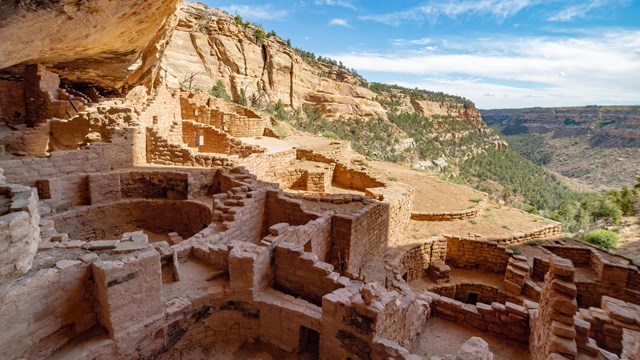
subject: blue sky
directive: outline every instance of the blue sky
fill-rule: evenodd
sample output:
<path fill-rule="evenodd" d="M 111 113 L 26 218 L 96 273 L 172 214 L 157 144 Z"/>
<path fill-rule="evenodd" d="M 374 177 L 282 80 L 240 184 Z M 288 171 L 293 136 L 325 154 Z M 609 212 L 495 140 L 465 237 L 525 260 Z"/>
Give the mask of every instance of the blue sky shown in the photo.
<path fill-rule="evenodd" d="M 459 95 L 471 99 L 480 108 L 502 108 L 593 105 L 640 104 L 640 0 L 568 0 L 476 0 L 413 1 L 315 0 L 292 1 L 276 0 L 259 1 L 253 0 L 204 0 L 207 5 L 223 9 L 276 32 L 280 37 L 291 40 L 293 46 L 341 61 L 347 66 L 355 69 L 368 80 L 390 83 Z"/>

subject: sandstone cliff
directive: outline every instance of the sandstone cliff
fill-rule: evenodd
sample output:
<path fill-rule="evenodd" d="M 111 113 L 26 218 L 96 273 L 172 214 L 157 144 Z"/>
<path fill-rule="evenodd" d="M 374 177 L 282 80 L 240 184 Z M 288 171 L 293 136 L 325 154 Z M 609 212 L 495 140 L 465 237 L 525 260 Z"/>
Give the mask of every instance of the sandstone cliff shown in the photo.
<path fill-rule="evenodd" d="M 179 20 L 161 57 L 161 65 L 163 70 L 160 74 L 169 86 L 178 87 L 180 83 L 192 89 L 209 90 L 218 80 L 222 80 L 234 99 L 239 99 L 244 91 L 246 98 L 260 98 L 272 102 L 282 101 L 289 106 L 297 108 L 306 105 L 320 106 L 324 113 L 332 117 L 344 116 L 353 117 L 385 117 L 386 112 L 378 102 L 374 101 L 376 94 L 365 88 L 356 85 L 348 72 L 335 69 L 329 65 L 311 66 L 297 52 L 276 36 L 266 36 L 262 39 L 255 35 L 263 30 L 252 24 L 237 22 L 229 15 L 219 10 L 208 9 L 198 3 L 180 4 L 177 14 Z"/>
<path fill-rule="evenodd" d="M 60 0 L 19 0 L 0 2 L 0 70 L 19 64 L 41 64 L 58 73 L 65 79 L 111 88 L 121 87 L 137 67 L 136 61 L 147 46 L 154 47 L 160 34 L 169 28 L 164 25 L 170 15 L 174 13 L 179 0 L 136 0 L 122 1 L 102 0 L 82 1 Z M 152 51 L 148 48 L 146 54 Z"/>
<path fill-rule="evenodd" d="M 378 99 L 390 96 L 378 94 L 370 90 L 364 80 L 337 66 L 310 59 L 277 36 L 271 36 L 255 25 L 240 21 L 219 10 L 206 8 L 199 4 L 189 3 L 179 5 L 177 14 L 178 22 L 162 54 L 160 76 L 172 87 L 184 86 L 207 91 L 220 79 L 235 100 L 239 99 L 243 91 L 246 97 L 274 102 L 280 100 L 292 107 L 310 106 L 319 107 L 327 117 L 386 118 L 386 110 Z M 427 99 L 415 99 L 403 94 L 399 94 L 400 111 L 416 112 L 425 115 L 447 115 L 460 116 L 475 122 L 480 122 L 480 115 L 471 102 L 448 98 L 441 101 L 431 101 Z"/>
<path fill-rule="evenodd" d="M 65 84 L 85 84 L 124 92 L 140 83 L 150 88 L 162 82 L 177 88 L 181 83 L 190 88 L 207 91 L 220 79 L 236 101 L 244 97 L 253 101 L 274 102 L 280 101 L 293 108 L 309 106 L 320 108 L 327 118 L 386 118 L 388 109 L 383 102 L 391 96 L 399 103 L 398 110 L 429 116 L 435 115 L 452 116 L 480 123 L 480 114 L 471 102 L 457 97 L 430 98 L 410 96 L 401 91 L 393 94 L 372 91 L 365 80 L 344 68 L 320 61 L 303 51 L 293 48 L 280 38 L 254 25 L 234 18 L 224 12 L 196 3 L 182 3 L 178 0 L 149 1 L 145 0 L 120 1 L 102 0 L 79 2 L 67 0 L 21 0 L 0 3 L 0 78 L 19 80 L 23 75 L 24 65 L 39 64 L 57 73 Z"/>

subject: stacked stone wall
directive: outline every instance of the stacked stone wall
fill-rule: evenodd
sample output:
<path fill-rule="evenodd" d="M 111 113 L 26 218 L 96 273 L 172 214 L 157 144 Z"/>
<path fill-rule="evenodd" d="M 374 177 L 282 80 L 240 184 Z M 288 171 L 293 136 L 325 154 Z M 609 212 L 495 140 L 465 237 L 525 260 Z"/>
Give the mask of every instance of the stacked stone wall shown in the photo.
<path fill-rule="evenodd" d="M 142 356 L 149 357 L 162 348 L 166 333 L 163 329 L 164 312 L 162 300 L 162 280 L 160 254 L 152 249 L 120 260 L 110 261 L 97 261 L 92 264 L 92 272 L 95 285 L 94 292 L 97 304 L 96 309 L 98 321 L 108 332 L 110 337 L 116 341 L 121 352 L 127 354 L 135 351 Z M 140 307 L 131 305 L 132 295 L 140 303 L 144 304 L 144 308 L 141 312 Z"/>
<path fill-rule="evenodd" d="M 0 318 L 5 329 L 0 333 L 0 353 L 7 358 L 23 358 L 36 359 L 47 358 L 56 350 L 83 332 L 97 325 L 97 317 L 94 305 L 93 284 L 90 265 L 75 260 L 62 260 L 51 268 L 44 269 L 13 282 L 6 282 L 0 285 Z"/>
<path fill-rule="evenodd" d="M 247 157 L 236 160 L 237 164 L 246 167 L 251 173 L 256 175 L 259 178 L 267 181 L 271 181 L 275 180 L 270 175 L 274 169 L 282 169 L 290 165 L 292 161 L 294 161 L 296 157 L 296 150 L 287 150 L 276 153 L 258 154 L 253 154 Z"/>
<path fill-rule="evenodd" d="M 24 82 L 20 81 L 8 80 L 0 79 L 0 118 L 2 121 L 6 121 L 12 124 L 19 124 L 24 122 L 24 117 L 26 113 L 24 101 Z"/>
<path fill-rule="evenodd" d="M 445 235 L 447 242 L 447 263 L 453 266 L 453 267 L 475 269 L 482 271 L 502 274 L 505 272 L 509 258 L 514 253 L 505 247 L 494 242 L 479 240 L 471 240 Z"/>
<path fill-rule="evenodd" d="M 115 131 L 112 143 L 95 143 L 85 150 L 61 151 L 52 152 L 50 156 L 45 158 L 37 157 L 18 158 L 0 161 L 0 165 L 5 171 L 5 175 L 8 182 L 14 182 L 30 186 L 35 186 L 37 180 L 79 173 L 91 173 L 97 171 L 103 171 L 126 167 L 130 167 L 132 163 L 132 139 L 135 128 L 127 128 Z"/>
<path fill-rule="evenodd" d="M 188 201 L 156 200 L 124 200 L 120 202 L 75 209 L 52 217 L 55 223 L 56 230 L 61 233 L 68 233 L 71 238 L 77 240 L 111 240 L 120 239 L 122 233 L 144 229 L 158 233 L 164 233 L 177 232 L 182 238 L 186 239 L 205 228 L 211 223 L 211 209 L 201 204 Z M 93 224 L 90 228 L 86 224 Z"/>
<path fill-rule="evenodd" d="M 303 247 L 297 245 L 286 243 L 281 243 L 275 247 L 275 283 L 278 288 L 286 289 L 285 292 L 295 296 L 301 297 L 314 304 L 321 305 L 323 296 L 336 290 L 345 287 L 349 282 L 348 278 L 340 277 L 338 273 L 333 272 L 334 268 L 330 264 L 319 261 L 317 256 L 311 253 L 304 252 Z"/>
<path fill-rule="evenodd" d="M 407 245 L 403 246 L 391 252 L 392 254 L 396 254 L 388 263 L 392 266 L 395 273 L 403 277 L 406 282 L 422 278 L 432 264 L 441 264 L 445 262 L 446 254 L 447 242 L 444 237 L 435 237 L 425 240 L 419 244 Z"/>
<path fill-rule="evenodd" d="M 485 332 L 504 338 L 525 343 L 529 341 L 529 316 L 528 309 L 516 303 L 510 302 L 503 303 L 497 302 L 480 302 L 476 304 L 467 304 L 447 296 L 444 296 L 433 293 L 425 292 L 427 296 L 433 299 L 432 306 L 435 316 L 444 318 L 451 321 L 463 323 L 467 325 Z M 479 291 L 482 289 L 474 289 Z"/>
<path fill-rule="evenodd" d="M 183 118 L 196 121 L 200 123 L 213 126 L 225 132 L 234 137 L 255 137 L 264 135 L 264 130 L 269 124 L 269 119 L 260 116 L 252 110 L 239 105 L 230 103 L 220 99 L 199 94 L 191 94 L 187 95 L 183 93 L 180 100 Z"/>
<path fill-rule="evenodd" d="M 348 287 L 336 291 L 323 297 L 322 308 L 322 337 L 320 345 L 320 358 L 333 360 L 350 358 L 361 359 L 387 359 L 390 355 L 384 351 L 390 351 L 401 358 L 409 357 L 408 351 L 399 347 L 409 345 L 424 325 L 429 316 L 429 306 L 427 297 L 418 297 L 414 294 L 404 295 L 384 290 L 373 284 L 361 285 L 353 282 Z"/>
<path fill-rule="evenodd" d="M 214 167 L 226 166 L 230 167 L 234 165 L 234 161 L 225 156 L 211 153 L 206 153 L 200 154 L 194 149 L 189 148 L 184 145 L 170 143 L 155 131 L 147 128 L 146 153 L 146 159 L 150 164 L 188 166 L 209 168 Z"/>
<path fill-rule="evenodd" d="M 337 163 L 334 170 L 333 179 L 333 183 L 341 187 L 357 190 L 364 191 L 369 188 L 384 187 L 386 184 L 369 175 L 366 171 L 362 171 L 347 167 L 347 166 L 341 163 Z"/>
<path fill-rule="evenodd" d="M 266 244 L 279 244 L 284 242 L 303 247 L 304 251 L 315 255 L 320 261 L 324 261 L 327 257 L 332 241 L 331 236 L 332 232 L 331 225 L 331 217 L 327 215 L 322 216 L 303 225 L 295 226 L 290 226 L 285 223 L 276 224 L 270 227 L 270 234 L 264 237 L 261 243 Z"/>
<path fill-rule="evenodd" d="M 208 153 L 218 153 L 238 156 L 244 158 L 252 154 L 260 154 L 266 152 L 266 149 L 256 145 L 250 145 L 244 144 L 240 141 L 231 137 L 225 133 L 211 126 L 199 124 L 192 121 L 186 120 L 182 122 L 182 137 L 183 143 L 192 148 L 196 148 L 199 152 Z M 204 142 L 199 144 L 199 136 L 203 138 Z"/>
<path fill-rule="evenodd" d="M 640 326 L 637 322 L 640 317 L 640 306 L 622 301 L 608 296 L 602 296 L 601 307 L 580 308 L 577 317 L 589 323 L 590 327 L 589 336 L 595 340 L 600 347 L 617 354 L 621 355 L 623 348 L 623 333 L 625 329 L 633 331 L 640 332 Z"/>
<path fill-rule="evenodd" d="M 502 289 L 493 286 L 476 283 L 456 283 L 458 284 L 446 285 L 439 285 L 430 289 L 430 291 L 439 295 L 445 297 L 464 303 L 468 303 L 470 299 L 470 294 L 476 294 L 478 303 L 491 304 L 495 302 L 503 304 L 507 302 L 517 303 L 521 303 L 522 299 L 506 292 Z"/>
<path fill-rule="evenodd" d="M 10 184 L 0 184 L 0 281 L 14 275 L 25 273 L 31 269 L 33 259 L 35 255 L 40 241 L 40 231 L 39 227 L 40 215 L 38 208 L 38 199 L 35 189 L 20 185 Z"/>

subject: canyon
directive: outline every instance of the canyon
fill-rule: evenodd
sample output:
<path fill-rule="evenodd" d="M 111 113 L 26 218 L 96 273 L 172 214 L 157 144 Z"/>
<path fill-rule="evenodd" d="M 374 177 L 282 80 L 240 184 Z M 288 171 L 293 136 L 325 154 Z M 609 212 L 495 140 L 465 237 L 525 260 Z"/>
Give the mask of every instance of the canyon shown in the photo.
<path fill-rule="evenodd" d="M 350 143 L 295 131 L 287 137 L 277 135 L 278 122 L 259 106 L 281 102 L 289 110 L 316 108 L 332 121 L 349 117 L 364 122 L 389 119 L 388 103 L 407 112 L 464 125 L 488 147 L 502 146 L 470 100 L 437 93 L 414 94 L 391 86 L 380 90 L 349 70 L 308 57 L 257 26 L 197 3 L 146 0 L 119 1 L 21 1 L 1 5 L 0 30 L 0 323 L 0 354 L 8 359 L 432 359 L 640 359 L 640 269 L 631 259 L 564 236 L 560 223 L 490 201 L 488 194 L 444 181 L 433 174 L 398 165 L 374 162 L 353 151 Z M 40 33 L 23 31 L 37 19 L 61 31 Z M 208 91 L 220 81 L 235 102 L 212 96 Z M 433 132 L 449 138 L 463 137 L 441 122 Z"/>

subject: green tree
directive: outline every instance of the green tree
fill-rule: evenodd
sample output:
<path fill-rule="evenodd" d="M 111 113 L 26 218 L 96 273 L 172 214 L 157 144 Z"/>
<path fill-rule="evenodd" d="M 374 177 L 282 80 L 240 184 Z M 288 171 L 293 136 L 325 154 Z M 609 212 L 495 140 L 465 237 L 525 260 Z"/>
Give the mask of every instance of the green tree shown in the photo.
<path fill-rule="evenodd" d="M 616 246 L 619 240 L 619 234 L 609 230 L 603 229 L 599 229 L 588 232 L 584 235 L 583 240 L 592 244 L 600 246 L 605 248 L 610 249 Z"/>
<path fill-rule="evenodd" d="M 256 28 L 254 31 L 254 35 L 257 41 L 262 44 L 265 40 L 266 39 L 266 35 L 262 29 Z"/>
<path fill-rule="evenodd" d="M 220 80 L 217 80 L 215 85 L 210 89 L 209 94 L 215 97 L 223 99 L 227 101 L 231 101 L 231 97 L 230 96 L 227 92 L 223 82 L 219 79 Z"/>

